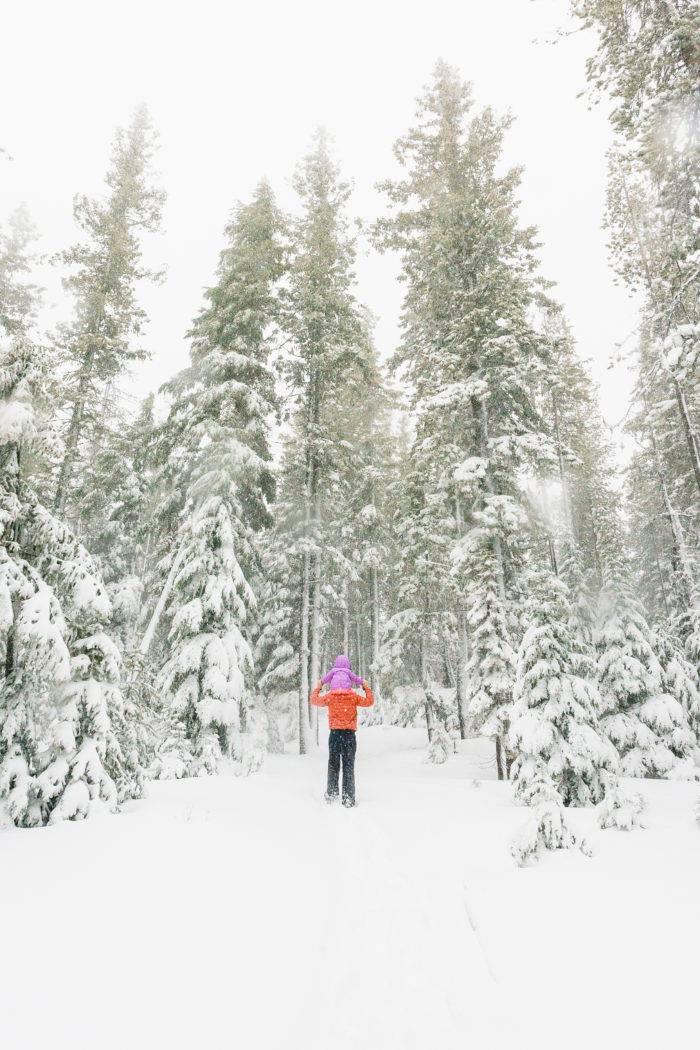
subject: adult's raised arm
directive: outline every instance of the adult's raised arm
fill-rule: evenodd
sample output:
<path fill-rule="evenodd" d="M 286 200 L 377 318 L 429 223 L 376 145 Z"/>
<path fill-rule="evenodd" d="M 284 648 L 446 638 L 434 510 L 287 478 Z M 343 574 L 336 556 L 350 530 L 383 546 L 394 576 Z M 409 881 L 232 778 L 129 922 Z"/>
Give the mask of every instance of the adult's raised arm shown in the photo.
<path fill-rule="evenodd" d="M 374 702 L 374 697 L 370 685 L 364 680 L 362 680 L 361 684 L 364 691 L 364 697 L 357 697 L 357 706 L 368 707 L 373 706 Z"/>
<path fill-rule="evenodd" d="M 318 707 L 328 706 L 327 694 L 323 696 L 319 695 L 323 684 L 320 680 L 311 692 L 310 699 L 311 704 Z"/>

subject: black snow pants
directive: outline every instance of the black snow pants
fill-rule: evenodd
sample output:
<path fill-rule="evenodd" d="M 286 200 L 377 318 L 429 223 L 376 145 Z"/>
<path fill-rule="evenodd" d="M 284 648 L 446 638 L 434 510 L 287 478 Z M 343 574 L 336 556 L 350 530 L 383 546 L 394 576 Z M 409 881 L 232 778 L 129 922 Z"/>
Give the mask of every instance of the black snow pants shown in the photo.
<path fill-rule="evenodd" d="M 337 798 L 339 793 L 339 781 L 341 762 L 342 760 L 342 796 L 343 802 L 355 802 L 355 790 L 354 767 L 356 748 L 356 731 L 347 729 L 331 729 L 329 735 L 329 749 L 327 794 L 329 798 Z"/>

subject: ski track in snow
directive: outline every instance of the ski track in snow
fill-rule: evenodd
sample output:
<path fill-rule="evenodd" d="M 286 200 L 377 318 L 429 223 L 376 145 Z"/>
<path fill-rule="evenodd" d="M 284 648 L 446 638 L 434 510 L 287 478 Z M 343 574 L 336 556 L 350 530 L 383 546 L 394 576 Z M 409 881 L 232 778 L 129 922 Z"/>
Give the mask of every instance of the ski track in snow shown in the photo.
<path fill-rule="evenodd" d="M 687 1043 L 696 1023 L 697 934 L 700 929 L 700 831 L 692 814 L 697 785 L 656 782 L 639 785 L 649 802 L 646 832 L 597 832 L 590 811 L 571 815 L 597 848 L 593 860 L 574 852 L 548 855 L 532 868 L 517 869 L 507 846 L 527 814 L 512 804 L 509 786 L 494 781 L 489 743 L 469 740 L 443 767 L 424 765 L 421 731 L 361 727 L 357 759 L 358 809 L 324 804 L 325 749 L 310 756 L 270 756 L 262 772 L 245 780 L 223 777 L 153 784 L 147 799 L 122 814 L 32 832 L 0 832 L 0 902 L 2 910 L 0 965 L 0 1026 L 3 1050 L 242 1048 L 249 1050 L 439 1050 L 578 1047 L 624 1050 Z"/>

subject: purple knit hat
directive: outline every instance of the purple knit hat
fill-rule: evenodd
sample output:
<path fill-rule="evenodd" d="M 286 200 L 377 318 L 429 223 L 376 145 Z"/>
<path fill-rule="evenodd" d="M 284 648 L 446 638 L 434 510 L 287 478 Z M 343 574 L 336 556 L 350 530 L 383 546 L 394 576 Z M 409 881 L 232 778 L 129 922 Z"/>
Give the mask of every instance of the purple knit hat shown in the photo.
<path fill-rule="evenodd" d="M 343 655 L 339 655 L 336 659 L 333 667 L 322 679 L 322 684 L 330 684 L 331 690 L 346 689 L 350 689 L 352 685 L 361 685 L 362 679 L 353 673 L 350 667 L 350 662 L 347 656 Z"/>

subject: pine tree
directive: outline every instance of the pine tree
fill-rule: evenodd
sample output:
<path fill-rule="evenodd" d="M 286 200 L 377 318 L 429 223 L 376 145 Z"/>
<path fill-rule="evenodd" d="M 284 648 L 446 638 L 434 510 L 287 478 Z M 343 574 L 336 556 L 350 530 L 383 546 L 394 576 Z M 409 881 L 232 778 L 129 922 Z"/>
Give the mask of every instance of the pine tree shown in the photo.
<path fill-rule="evenodd" d="M 156 524 L 154 519 L 158 498 L 156 470 L 157 430 L 154 415 L 154 399 L 151 394 L 143 402 L 134 416 L 130 417 L 120 408 L 113 418 L 113 424 L 76 481 L 73 489 L 77 503 L 82 507 L 80 518 L 81 531 L 91 538 L 91 552 L 100 565 L 105 578 L 110 585 L 122 585 L 122 581 L 140 579 L 151 566 L 155 549 Z"/>
<path fill-rule="evenodd" d="M 681 644 L 663 629 L 657 629 L 654 633 L 654 648 L 661 667 L 663 690 L 680 704 L 688 724 L 695 737 L 696 743 L 700 740 L 700 678 L 696 665 L 688 660 Z"/>
<path fill-rule="evenodd" d="M 132 745 L 133 727 L 119 690 L 119 662 L 117 649 L 103 628 L 111 612 L 105 588 L 88 554 L 64 526 L 38 504 L 21 473 L 22 451 L 33 430 L 32 393 L 41 376 L 41 353 L 24 342 L 11 348 L 0 373 L 0 496 L 2 540 L 0 563 L 0 634 L 4 656 L 0 690 L 0 803 L 7 818 L 24 827 L 86 816 L 99 802 L 114 810 L 121 799 L 139 795 L 142 783 L 138 758 Z"/>
<path fill-rule="evenodd" d="M 70 678 L 70 658 L 66 641 L 66 627 L 59 604 L 50 588 L 23 558 L 0 546 L 0 641 L 4 657 L 2 677 L 0 681 L 0 827 L 10 822 L 20 826 L 34 826 L 47 823 L 56 799 L 52 784 L 44 778 L 44 771 L 59 759 L 66 763 L 73 744 L 63 736 L 56 691 Z"/>
<path fill-rule="evenodd" d="M 174 399 L 161 438 L 161 458 L 165 461 L 160 482 L 166 493 L 161 515 L 166 531 L 177 520 L 187 498 L 198 501 L 215 494 L 238 503 L 239 515 L 234 522 L 238 554 L 248 574 L 254 570 L 253 534 L 271 524 L 270 504 L 275 494 L 270 446 L 271 428 L 276 410 L 275 376 L 271 363 L 275 322 L 278 318 L 277 293 L 285 262 L 284 223 L 267 182 L 262 181 L 249 204 L 239 205 L 225 229 L 226 246 L 220 255 L 216 284 L 205 292 L 207 302 L 189 333 L 191 340 L 191 364 L 163 388 Z"/>
<path fill-rule="evenodd" d="M 265 534 L 265 541 L 260 560 L 260 575 L 256 581 L 257 609 L 254 656 L 257 690 L 268 721 L 268 750 L 281 753 L 285 740 L 296 736 L 298 731 L 298 709 L 300 598 L 296 568 L 297 554 L 290 541 L 283 505 L 276 505 L 277 525 Z"/>
<path fill-rule="evenodd" d="M 304 754 L 310 746 L 309 698 L 311 681 L 320 677 L 321 647 L 321 594 L 324 576 L 321 503 L 323 485 L 327 481 L 338 447 L 334 413 L 337 390 L 347 391 L 366 371 L 366 326 L 354 297 L 354 242 L 349 233 L 346 206 L 350 192 L 332 158 L 326 133 L 320 129 L 295 175 L 294 184 L 302 209 L 292 224 L 289 284 L 284 300 L 283 325 L 292 346 L 279 362 L 290 397 L 288 412 L 293 431 L 284 459 L 283 473 L 298 480 L 301 535 L 297 547 L 301 561 L 301 621 L 299 695 L 299 749 Z"/>
<path fill-rule="evenodd" d="M 158 230 L 163 194 L 152 186 L 150 168 L 155 139 L 146 109 L 138 108 L 128 129 L 117 131 L 111 165 L 106 177 L 108 192 L 105 201 L 76 196 L 73 213 L 86 238 L 59 256 L 71 272 L 64 280 L 65 290 L 73 295 L 76 304 L 74 321 L 59 334 L 66 369 L 61 386 L 64 431 L 56 471 L 53 508 L 60 515 L 67 507 L 74 518 L 80 514 L 73 491 L 77 478 L 101 444 L 104 430 L 109 428 L 117 386 L 132 363 L 144 358 L 145 352 L 138 342 L 147 319 L 136 299 L 137 282 L 158 277 L 142 265 L 141 235 Z"/>
<path fill-rule="evenodd" d="M 340 652 L 352 654 L 357 673 L 369 679 L 375 698 L 374 707 L 365 713 L 365 722 L 381 721 L 383 712 L 379 673 L 379 642 L 386 598 L 387 566 L 391 542 L 388 520 L 391 510 L 389 490 L 395 476 L 394 449 L 395 439 L 390 429 L 388 394 L 372 338 L 372 318 L 366 317 L 366 345 L 357 347 L 362 356 L 362 367 L 353 378 L 362 391 L 362 398 L 345 398 L 332 405 L 334 443 L 322 489 L 322 532 L 324 548 L 323 580 L 321 598 L 322 644 L 327 657 Z"/>
<path fill-rule="evenodd" d="M 16 341 L 4 349 L 0 370 L 0 657 L 0 824 L 34 825 L 44 823 L 48 817 L 39 780 L 47 761 L 46 755 L 56 735 L 58 717 L 52 694 L 70 677 L 70 659 L 66 641 L 66 627 L 60 606 L 49 586 L 23 557 L 18 540 L 24 508 L 21 466 L 23 449 L 33 433 L 34 423 L 31 402 L 37 371 L 37 351 L 26 340 Z"/>
<path fill-rule="evenodd" d="M 620 754 L 621 770 L 627 776 L 677 777 L 693 775 L 690 756 L 694 742 L 682 704 L 664 689 L 663 672 L 655 652 L 653 634 L 622 570 L 612 571 L 601 593 L 601 610 L 597 632 L 598 672 L 603 704 L 602 728 Z"/>
<path fill-rule="evenodd" d="M 222 757 L 242 758 L 240 735 L 246 673 L 252 662 L 250 650 L 243 633 L 247 612 L 255 600 L 236 557 L 233 525 L 226 500 L 214 495 L 207 499 L 185 519 L 179 542 L 185 553 L 175 583 L 170 604 L 171 626 L 168 641 L 169 656 L 160 674 L 160 685 L 170 696 L 173 709 L 184 726 L 193 759 L 192 772 L 215 772 Z"/>
<path fill-rule="evenodd" d="M 571 9 L 586 25 L 597 29 L 599 47 L 588 63 L 588 78 L 594 94 L 612 97 L 611 121 L 618 137 L 610 162 L 607 220 L 614 266 L 626 284 L 644 297 L 642 336 L 632 358 L 637 378 L 630 429 L 640 447 L 628 476 L 635 560 L 639 568 L 639 583 L 653 615 L 666 619 L 686 639 L 695 634 L 700 613 L 697 590 L 697 553 L 700 540 L 700 408 L 694 376 L 696 336 L 700 319 L 700 253 L 700 125 L 696 86 L 700 72 L 700 26 L 694 4 L 631 2 L 623 5 L 617 0 L 576 0 Z"/>
<path fill-rule="evenodd" d="M 591 379 L 587 365 L 578 355 L 573 337 L 561 310 L 556 304 L 548 303 L 543 313 L 543 333 L 548 349 L 547 367 L 542 378 L 542 416 L 548 420 L 555 459 L 553 476 L 559 484 L 560 503 L 554 531 L 557 536 L 573 543 L 580 565 L 577 569 L 593 600 L 601 584 L 603 549 L 610 541 L 610 533 L 616 534 L 616 522 L 621 512 L 618 480 L 611 445 L 600 411 L 598 395 Z"/>
<path fill-rule="evenodd" d="M 423 717 L 430 746 L 437 725 L 448 718 L 452 712 L 445 709 L 439 687 L 439 668 L 442 650 L 441 626 L 450 591 L 448 552 L 454 533 L 454 522 L 443 499 L 432 496 L 430 475 L 434 469 L 432 458 L 416 440 L 409 450 L 394 487 L 396 511 L 393 525 L 397 552 L 396 577 L 396 608 L 384 626 L 381 661 L 383 674 L 388 683 L 393 683 L 397 718 L 404 724 L 411 724 L 420 713 Z"/>
<path fill-rule="evenodd" d="M 217 530 L 231 533 L 225 567 L 218 564 L 213 546 L 207 558 L 217 578 L 229 570 L 231 597 L 243 586 L 245 616 L 233 609 L 245 646 L 252 645 L 255 633 L 254 602 L 248 581 L 259 579 L 262 531 L 272 525 L 271 506 L 275 490 L 270 444 L 277 403 L 271 356 L 279 311 L 277 297 L 285 263 L 284 223 L 268 184 L 262 181 L 250 203 L 238 205 L 225 229 L 226 245 L 220 256 L 216 284 L 205 292 L 207 302 L 189 333 L 192 341 L 190 364 L 163 388 L 174 399 L 158 440 L 159 469 L 155 485 L 160 493 L 157 546 L 167 554 L 163 563 L 170 570 L 186 546 L 184 559 L 177 572 L 171 611 L 191 601 L 185 581 L 192 544 L 216 543 Z M 182 706 L 188 737 L 197 759 L 213 769 L 218 755 L 236 752 L 239 758 L 244 750 L 237 734 L 257 719 L 252 709 L 254 695 L 237 680 L 231 668 L 232 684 L 240 710 L 234 721 L 198 720 L 197 705 L 207 707 L 201 697 L 191 710 Z M 232 609 L 214 629 L 222 639 L 228 638 Z M 241 669 L 250 656 L 241 650 Z M 173 622 L 171 637 L 181 638 Z M 168 659 L 169 674 L 175 673 L 175 665 Z M 201 513 L 210 524 L 206 528 L 200 521 Z M 211 735 L 212 726 L 218 735 L 218 744 Z M 198 578 L 197 587 L 205 587 L 205 580 Z M 221 518 L 216 530 L 211 523 Z"/>
<path fill-rule="evenodd" d="M 32 246 L 38 235 L 25 206 L 21 205 L 10 217 L 5 230 L 0 227 L 0 331 L 8 336 L 24 334 L 32 327 L 41 298 L 41 289 L 26 279 L 31 272 L 34 256 Z"/>
<path fill-rule="evenodd" d="M 380 246 L 402 252 L 405 292 L 402 343 L 393 360 L 410 386 L 410 406 L 416 420 L 416 447 L 431 468 L 423 471 L 426 506 L 443 522 L 445 568 L 449 568 L 450 548 L 459 551 L 473 528 L 481 536 L 481 511 L 494 516 L 489 541 L 500 603 L 505 608 L 508 590 L 515 584 L 515 570 L 501 526 L 511 517 L 511 509 L 522 503 L 521 479 L 523 468 L 543 454 L 545 425 L 538 412 L 536 394 L 546 352 L 545 342 L 530 322 L 530 312 L 543 291 L 536 273 L 534 230 L 519 228 L 515 196 L 520 170 L 500 171 L 500 155 L 509 120 L 498 120 L 489 108 L 472 116 L 471 91 L 446 64 L 438 63 L 432 81 L 418 103 L 417 124 L 394 147 L 405 177 L 384 185 L 394 212 L 375 228 Z M 484 582 L 458 572 L 455 587 L 442 592 L 459 629 L 458 713 L 464 730 L 469 671 L 487 681 L 491 670 L 475 667 L 475 651 L 490 659 L 490 649 L 473 648 L 468 663 L 468 610 L 481 599 L 469 590 L 483 588 Z M 493 644 L 505 653 L 509 645 L 505 615 L 492 619 L 491 627 L 503 632 Z M 449 580 L 449 572 L 437 569 L 437 575 Z M 508 511 L 496 513 L 499 503 Z"/>
<path fill-rule="evenodd" d="M 515 681 L 515 659 L 504 593 L 500 584 L 498 560 L 495 553 L 493 539 L 498 527 L 498 507 L 487 504 L 483 511 L 474 514 L 472 528 L 455 552 L 455 563 L 461 577 L 470 580 L 467 604 L 467 617 L 470 641 L 470 654 L 466 669 L 467 679 L 467 706 L 470 728 L 492 738 L 497 744 L 497 760 L 499 776 L 504 775 L 502 745 L 508 734 Z"/>
<path fill-rule="evenodd" d="M 517 835 L 511 845 L 511 855 L 519 866 L 525 866 L 530 860 L 537 859 L 543 851 L 550 850 L 578 848 L 587 855 L 591 854 L 586 840 L 579 840 L 570 826 L 559 794 L 543 767 L 539 766 L 533 772 L 529 795 L 529 805 L 533 808 L 527 822 Z"/>
<path fill-rule="evenodd" d="M 590 647 L 573 626 L 576 618 L 566 585 L 549 572 L 540 580 L 533 579 L 533 594 L 528 627 L 520 647 L 509 745 L 518 753 L 513 768 L 516 797 L 529 804 L 537 784 L 538 770 L 543 769 L 566 805 L 582 806 L 601 802 L 605 792 L 604 770 L 615 770 L 617 762 L 615 750 L 601 732 L 598 719 L 601 703 L 595 679 L 595 664 Z"/>
<path fill-rule="evenodd" d="M 62 815 L 87 814 L 88 800 L 100 797 L 110 805 L 142 794 L 142 773 L 138 735 L 139 713 L 131 703 L 125 702 L 120 686 L 120 653 L 108 630 L 112 611 L 107 589 L 90 556 L 69 530 L 38 504 L 29 503 L 26 517 L 25 542 L 30 557 L 61 602 L 68 629 L 68 644 L 71 656 L 72 678 L 61 691 L 62 719 L 72 729 L 77 751 L 69 770 L 59 769 L 58 776 L 68 777 L 62 789 L 71 801 L 61 801 Z"/>

